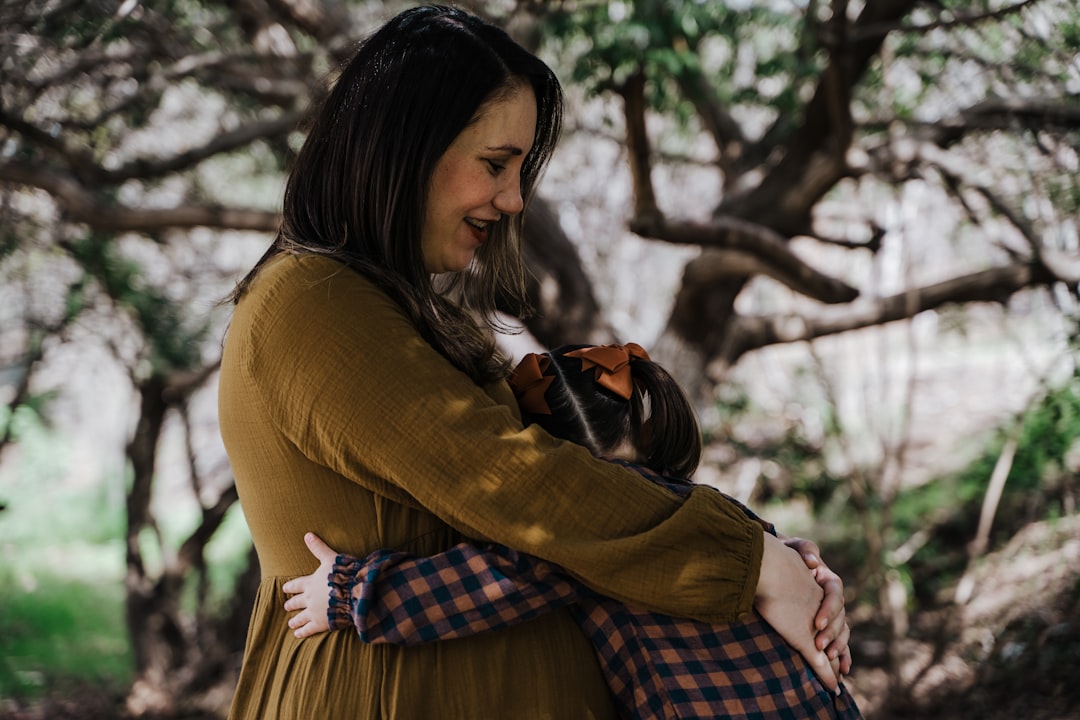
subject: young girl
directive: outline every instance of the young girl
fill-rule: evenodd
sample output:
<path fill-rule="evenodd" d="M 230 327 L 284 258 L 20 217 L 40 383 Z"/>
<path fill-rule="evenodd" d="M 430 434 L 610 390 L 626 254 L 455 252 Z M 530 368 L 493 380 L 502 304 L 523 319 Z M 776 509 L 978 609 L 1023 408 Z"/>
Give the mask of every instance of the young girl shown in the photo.
<path fill-rule="evenodd" d="M 754 614 L 722 627 L 672 617 L 592 592 L 559 567 L 501 545 L 463 543 L 440 555 L 425 558 L 381 549 L 363 559 L 337 554 L 310 533 L 306 540 L 318 558 L 333 562 L 328 598 L 320 572 L 286 583 L 284 591 L 300 593 L 286 602 L 286 610 L 305 609 L 288 623 L 300 638 L 328 629 L 356 628 L 364 642 L 406 645 L 462 637 L 507 627 L 567 606 L 593 645 L 622 718 L 860 718 L 859 709 L 843 685 L 835 695 L 820 683 L 804 660 L 766 622 Z M 696 486 L 688 480 L 699 463 L 702 441 L 693 409 L 677 382 L 634 343 L 623 346 L 565 346 L 548 353 L 526 355 L 510 378 L 525 424 L 538 424 L 551 435 L 582 445 L 596 456 L 633 468 L 665 491 L 684 497 Z M 774 535 L 774 528 L 744 507 L 744 511 Z M 844 655 L 842 671 L 850 669 L 850 658 Z M 650 558 L 629 558 L 627 562 L 648 562 Z"/>

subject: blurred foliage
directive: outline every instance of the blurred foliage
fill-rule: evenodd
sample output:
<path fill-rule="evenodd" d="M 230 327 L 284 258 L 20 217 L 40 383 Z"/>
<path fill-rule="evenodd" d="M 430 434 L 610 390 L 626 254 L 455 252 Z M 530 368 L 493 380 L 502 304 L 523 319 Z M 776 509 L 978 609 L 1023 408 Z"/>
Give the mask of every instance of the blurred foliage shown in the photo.
<path fill-rule="evenodd" d="M 919 597 L 928 602 L 958 578 L 967 563 L 967 548 L 975 536 L 988 483 L 1008 438 L 1015 435 L 1018 444 L 993 524 L 990 541 L 992 548 L 1001 546 L 1028 523 L 1053 518 L 1072 511 L 1080 485 L 1077 480 L 1080 469 L 1080 375 L 1078 371 L 1063 385 L 1049 390 L 1011 426 L 998 430 L 981 455 L 959 472 L 901 492 L 894 503 L 892 533 L 897 540 L 904 540 L 921 531 L 931 530 L 926 542 L 908 562 Z"/>
<path fill-rule="evenodd" d="M 836 568 L 851 568 L 849 579 L 856 578 L 856 568 L 866 568 L 870 550 L 866 532 L 881 532 L 884 571 L 924 608 L 939 605 L 944 591 L 954 586 L 969 562 L 969 547 L 975 537 L 989 480 L 1008 440 L 1015 437 L 1016 450 L 993 523 L 988 552 L 1003 546 L 1028 524 L 1073 513 L 1080 493 L 1080 367 L 1065 381 L 1045 389 L 1019 417 L 990 432 L 980 452 L 960 470 L 912 487 L 901 487 L 890 501 L 875 491 L 874 468 L 855 468 L 829 461 L 845 429 L 837 418 L 836 408 L 825 402 L 811 414 L 821 423 L 809 428 L 804 414 L 770 415 L 771 426 L 755 433 L 746 429 L 762 425 L 761 410 L 734 383 L 723 386 L 717 410 L 720 422 L 705 441 L 724 444 L 732 450 L 725 455 L 731 463 L 721 468 L 733 476 L 746 461 L 759 461 L 760 471 L 751 499 L 768 517 L 793 501 L 804 502 L 815 521 L 815 536 Z M 861 601 L 874 606 L 876 586 L 871 582 L 860 588 Z M 870 490 L 859 507 L 851 501 L 856 484 Z M 911 552 L 896 560 L 896 550 L 912 542 Z"/>
<path fill-rule="evenodd" d="M 166 374 L 175 370 L 193 369 L 201 360 L 201 347 L 210 329 L 209 320 L 187 312 L 163 292 L 146 284 L 146 271 L 136 262 L 123 256 L 110 238 L 91 232 L 71 245 L 71 253 L 86 273 L 72 288 L 79 291 L 90 278 L 97 281 L 107 296 L 113 300 L 119 308 L 131 315 L 147 342 L 150 366 L 155 374 Z M 73 292 L 71 297 L 79 297 L 82 292 Z"/>
<path fill-rule="evenodd" d="M 571 80 L 595 94 L 618 89 L 632 73 L 643 71 L 648 81 L 646 94 L 654 110 L 672 114 L 684 128 L 696 112 L 686 90 L 695 79 L 707 76 L 723 105 L 764 106 L 780 117 L 798 111 L 800 94 L 824 67 L 805 25 L 808 17 L 760 5 L 737 8 L 721 3 L 692 0 L 626 0 L 618 2 L 558 6 L 547 18 L 546 42 L 571 70 Z"/>
<path fill-rule="evenodd" d="M 57 390 L 50 390 L 45 392 L 32 394 L 25 398 L 22 403 L 14 407 L 7 405 L 0 408 L 0 434 L 9 433 L 13 442 L 17 442 L 23 439 L 28 430 L 32 432 L 38 426 L 48 427 L 52 421 L 48 406 L 57 396 Z"/>

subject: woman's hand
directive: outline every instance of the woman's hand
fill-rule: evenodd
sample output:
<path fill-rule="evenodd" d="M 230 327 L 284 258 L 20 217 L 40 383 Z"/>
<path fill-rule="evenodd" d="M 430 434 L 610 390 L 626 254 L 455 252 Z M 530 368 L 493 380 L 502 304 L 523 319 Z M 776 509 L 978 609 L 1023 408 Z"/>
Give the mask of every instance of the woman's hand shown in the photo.
<path fill-rule="evenodd" d="M 338 553 L 327 545 L 315 534 L 310 532 L 305 534 L 304 539 L 309 550 L 320 561 L 320 565 L 312 574 L 292 579 L 283 585 L 284 593 L 292 595 L 283 606 L 288 611 L 301 611 L 288 620 L 288 626 L 294 629 L 294 636 L 301 639 L 329 630 L 328 612 L 330 595 L 328 587 L 328 577 L 333 569 Z"/>
<path fill-rule="evenodd" d="M 813 624 L 818 631 L 814 642 L 818 648 L 825 651 L 830 660 L 838 662 L 838 669 L 841 676 L 850 674 L 852 663 L 849 645 L 850 631 L 846 618 L 843 580 L 821 560 L 819 547 L 812 541 L 799 538 L 781 537 L 785 545 L 797 551 L 802 558 L 807 567 L 811 569 L 818 584 L 824 591 L 825 595 Z"/>
<path fill-rule="evenodd" d="M 831 690 L 837 691 L 839 687 L 839 662 L 831 660 L 815 641 L 818 631 L 816 626 L 826 593 L 815 577 L 817 569 L 809 570 L 800 554 L 787 546 L 778 538 L 768 533 L 764 534 L 764 551 L 755 600 L 755 609 L 778 633 L 802 655 L 824 685 Z"/>

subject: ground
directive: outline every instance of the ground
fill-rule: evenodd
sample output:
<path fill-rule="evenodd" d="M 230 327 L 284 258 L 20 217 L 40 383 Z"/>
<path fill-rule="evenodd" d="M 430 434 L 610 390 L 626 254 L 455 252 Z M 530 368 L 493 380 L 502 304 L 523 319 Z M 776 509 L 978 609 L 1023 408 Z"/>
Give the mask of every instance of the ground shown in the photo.
<path fill-rule="evenodd" d="M 913 618 L 907 636 L 897 647 L 898 680 L 905 689 L 891 688 L 882 654 L 873 645 L 874 627 L 856 627 L 853 649 L 857 660 L 860 653 L 871 660 L 855 670 L 850 684 L 866 716 L 875 720 L 950 718 L 978 718 L 984 720 L 1065 720 L 1080 717 L 1080 518 L 1076 515 L 1055 521 L 1034 523 L 1018 534 L 1005 548 L 986 557 L 975 569 L 975 586 L 970 600 L 962 606 L 949 605 Z"/>

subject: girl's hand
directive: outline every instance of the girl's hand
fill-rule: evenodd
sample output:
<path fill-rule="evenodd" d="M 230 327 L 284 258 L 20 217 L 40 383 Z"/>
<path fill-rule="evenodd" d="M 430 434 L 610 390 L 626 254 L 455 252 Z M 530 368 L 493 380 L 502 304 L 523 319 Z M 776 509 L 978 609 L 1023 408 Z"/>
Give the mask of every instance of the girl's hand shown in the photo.
<path fill-rule="evenodd" d="M 333 569 L 338 553 L 327 545 L 315 534 L 310 532 L 305 534 L 304 539 L 309 550 L 320 562 L 319 566 L 311 575 L 294 578 L 283 585 L 284 592 L 292 596 L 285 602 L 284 607 L 287 611 L 301 611 L 288 620 L 288 626 L 294 630 L 294 636 L 301 639 L 329 630 L 328 612 L 330 595 L 328 583 L 328 578 Z"/>
<path fill-rule="evenodd" d="M 837 669 L 842 676 L 850 674 L 852 663 L 849 644 L 850 630 L 846 620 L 843 580 L 821 560 L 819 547 L 812 541 L 799 538 L 781 538 L 787 546 L 797 551 L 802 558 L 807 567 L 811 569 L 818 584 L 824 590 L 825 596 L 815 618 L 814 625 L 818 632 L 815 638 L 815 646 L 826 652 L 829 659 L 838 665 Z"/>

